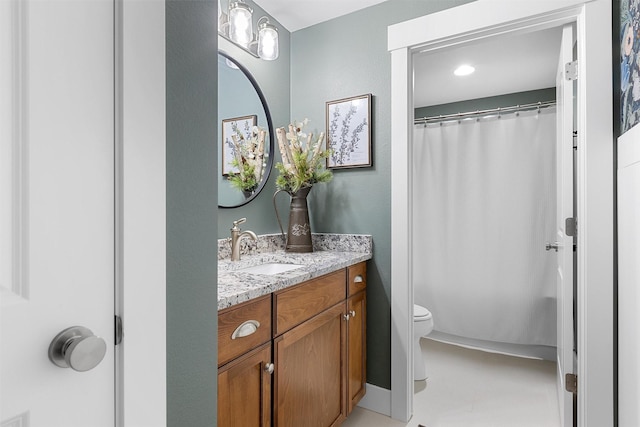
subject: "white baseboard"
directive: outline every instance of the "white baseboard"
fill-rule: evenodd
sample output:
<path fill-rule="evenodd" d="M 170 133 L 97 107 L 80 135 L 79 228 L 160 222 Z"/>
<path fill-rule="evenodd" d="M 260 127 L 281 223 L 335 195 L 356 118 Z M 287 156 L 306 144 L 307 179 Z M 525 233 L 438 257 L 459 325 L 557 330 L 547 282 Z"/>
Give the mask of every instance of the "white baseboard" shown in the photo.
<path fill-rule="evenodd" d="M 366 385 L 366 394 L 360 401 L 357 406 L 388 416 L 391 416 L 391 391 L 368 383 Z"/>

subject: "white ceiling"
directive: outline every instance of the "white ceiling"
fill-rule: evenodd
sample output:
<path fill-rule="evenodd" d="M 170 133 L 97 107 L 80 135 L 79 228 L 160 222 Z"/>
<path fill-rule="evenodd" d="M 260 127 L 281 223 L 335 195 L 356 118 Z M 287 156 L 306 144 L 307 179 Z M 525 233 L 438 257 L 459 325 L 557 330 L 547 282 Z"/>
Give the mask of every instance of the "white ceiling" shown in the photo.
<path fill-rule="evenodd" d="M 496 37 L 489 41 L 461 47 L 444 49 L 436 52 L 417 56 L 414 64 L 415 82 L 414 105 L 418 107 L 538 89 L 554 87 L 561 32 L 559 28 L 513 36 Z M 282 24 L 288 31 L 293 32 L 380 3 L 386 0 L 252 0 Z M 453 70 L 462 63 L 468 63 L 476 68 L 476 72 L 470 76 L 460 78 L 453 75 Z"/>
<path fill-rule="evenodd" d="M 415 77 L 414 106 L 418 107 L 441 104 L 505 94 L 554 87 L 560 47 L 561 27 L 552 29 L 507 37 L 505 36 L 481 43 L 443 50 L 431 54 L 427 53 L 417 56 L 414 62 Z M 453 74 L 454 69 L 465 63 L 473 66 L 477 69 L 473 74 L 463 77 L 458 77 Z"/>
<path fill-rule="evenodd" d="M 386 0 L 252 0 L 273 17 L 279 21 L 290 33 L 313 25 L 322 22 L 380 3 Z"/>

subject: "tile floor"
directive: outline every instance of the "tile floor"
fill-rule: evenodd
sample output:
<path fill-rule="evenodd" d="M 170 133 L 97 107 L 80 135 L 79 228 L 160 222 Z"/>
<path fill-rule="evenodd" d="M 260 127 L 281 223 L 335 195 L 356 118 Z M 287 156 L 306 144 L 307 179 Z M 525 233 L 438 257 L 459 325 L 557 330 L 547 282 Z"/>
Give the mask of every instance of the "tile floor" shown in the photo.
<path fill-rule="evenodd" d="M 428 380 L 415 382 L 414 415 L 409 423 L 402 423 L 368 410 L 357 408 L 341 426 L 345 427 L 415 427 L 421 424 L 427 427 L 560 427 L 556 385 L 556 364 L 552 362 L 514 357 L 464 348 L 423 338 L 420 345 L 427 361 Z"/>

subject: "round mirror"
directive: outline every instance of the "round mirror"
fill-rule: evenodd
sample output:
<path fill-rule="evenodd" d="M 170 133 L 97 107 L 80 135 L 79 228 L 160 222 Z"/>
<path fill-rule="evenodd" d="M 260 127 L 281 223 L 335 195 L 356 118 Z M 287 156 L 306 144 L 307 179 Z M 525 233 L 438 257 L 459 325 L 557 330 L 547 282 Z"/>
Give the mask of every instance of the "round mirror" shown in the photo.
<path fill-rule="evenodd" d="M 241 206 L 249 202 L 259 194 L 267 181 L 273 165 L 273 128 L 271 116 L 264 96 L 257 83 L 247 69 L 226 53 L 219 51 L 218 58 L 218 150 L 219 167 L 218 188 L 218 206 L 222 208 L 233 208 Z"/>

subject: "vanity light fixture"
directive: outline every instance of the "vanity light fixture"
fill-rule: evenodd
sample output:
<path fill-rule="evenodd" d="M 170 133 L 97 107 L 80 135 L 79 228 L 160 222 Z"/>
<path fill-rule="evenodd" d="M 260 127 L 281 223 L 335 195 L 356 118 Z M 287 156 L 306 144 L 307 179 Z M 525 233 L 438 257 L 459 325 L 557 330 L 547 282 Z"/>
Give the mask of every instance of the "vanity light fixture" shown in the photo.
<path fill-rule="evenodd" d="M 253 10 L 242 0 L 230 0 L 227 13 L 222 12 L 220 1 L 218 1 L 218 33 L 224 38 L 232 42 L 247 52 L 256 57 L 266 60 L 273 60 L 277 59 L 279 55 L 278 32 L 277 27 L 269 22 L 267 17 L 260 18 L 257 23 L 257 35 L 253 28 L 252 17 Z"/>
<path fill-rule="evenodd" d="M 269 23 L 269 20 L 265 17 L 263 17 L 258 20 L 258 43 L 257 52 L 259 57 L 265 60 L 274 60 L 278 58 L 279 54 L 278 31 L 276 26 Z"/>
<path fill-rule="evenodd" d="M 253 40 L 252 15 L 253 11 L 247 4 L 240 0 L 238 1 L 234 1 L 229 4 L 229 36 L 232 41 L 242 46 L 247 47 Z"/>

